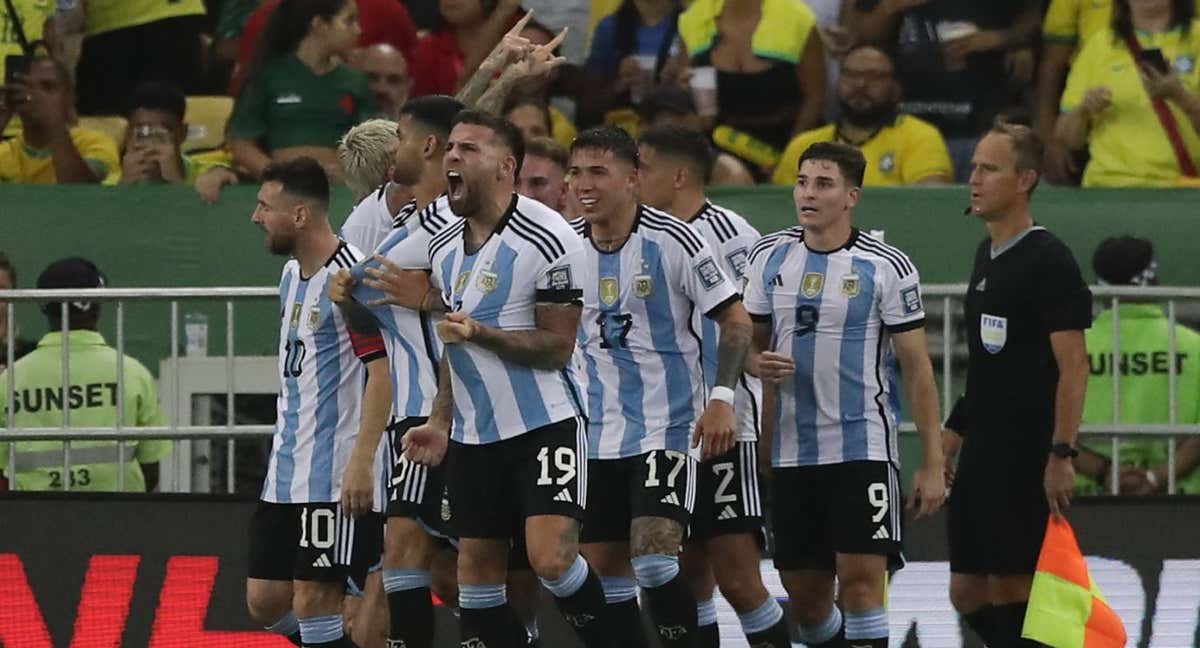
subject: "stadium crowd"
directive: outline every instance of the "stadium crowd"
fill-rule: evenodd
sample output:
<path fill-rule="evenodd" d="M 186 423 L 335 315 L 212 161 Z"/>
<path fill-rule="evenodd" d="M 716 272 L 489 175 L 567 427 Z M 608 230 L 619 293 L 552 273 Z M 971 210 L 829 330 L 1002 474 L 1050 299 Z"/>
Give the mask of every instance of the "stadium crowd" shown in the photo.
<path fill-rule="evenodd" d="M 886 645 L 883 575 L 899 553 L 902 498 L 892 462 L 895 414 L 868 405 L 886 392 L 880 372 L 901 370 L 926 453 L 911 496 L 922 515 L 938 509 L 950 484 L 967 493 L 953 458 L 980 422 L 958 412 L 943 426 L 925 341 L 918 273 L 904 253 L 850 226 L 860 186 L 971 183 L 973 207 L 1000 246 L 981 247 L 976 270 L 988 274 L 1011 249 L 1059 270 L 1028 306 L 1039 326 L 1012 330 L 1009 350 L 1036 347 L 1050 388 L 1076 370 L 1092 399 L 1076 393 L 1082 422 L 1110 422 L 1113 373 L 1128 381 L 1120 408 L 1133 423 L 1165 423 L 1167 379 L 1184 395 L 1172 421 L 1199 423 L 1200 336 L 1137 299 L 1120 306 L 1122 359 L 1112 360 L 1112 311 L 1095 316 L 1071 253 L 1031 219 L 1028 200 L 1039 181 L 1087 187 L 1200 187 L 1200 70 L 1195 0 L 810 0 L 525 0 L 245 0 L 6 2 L 0 183 L 182 184 L 214 204 L 227 184 L 261 184 L 254 216 L 271 252 L 289 257 L 282 279 L 280 426 L 250 538 L 249 611 L 260 624 L 305 646 L 352 646 L 340 619 L 344 579 L 364 551 L 383 562 L 355 638 L 373 645 L 428 645 L 434 631 L 425 614 L 445 539 L 454 536 L 463 636 L 522 647 L 538 630 L 520 594 L 545 586 L 584 645 L 642 644 L 597 619 L 638 619 L 637 587 L 663 646 L 709 646 L 714 587 L 731 600 L 752 645 L 788 645 L 783 610 L 756 579 L 762 503 L 705 511 L 695 498 L 721 503 L 731 482 L 742 501 L 759 499 L 756 398 L 765 398 L 810 444 L 783 436 L 762 458 L 774 466 L 774 489 L 866 490 L 870 505 L 774 499 L 794 520 L 829 517 L 827 547 L 775 512 L 774 534 L 794 540 L 775 547 L 798 633 L 809 646 Z M 1106 447 L 1075 448 L 1071 416 L 1049 407 L 1055 442 L 1065 493 L 1162 494 L 1172 460 L 1178 493 L 1200 494 L 1200 439 L 1124 442 L 1115 468 Z M 32 445 L 9 485 L 25 490 L 153 490 L 170 443 L 148 441 L 130 451 L 98 444 L 76 473 L 56 474 L 57 444 Z M 133 378 L 140 407 L 121 416 L 136 425 L 161 425 L 154 380 L 136 360 L 120 358 L 98 333 L 98 304 L 45 305 L 51 331 L 69 314 L 75 367 L 96 372 L 97 426 L 126 404 L 103 405 L 104 376 L 119 362 Z M 38 370 L 60 370 L 61 332 L 35 344 L 8 335 L 0 318 L 0 382 L 16 374 L 20 425 L 58 426 L 50 389 L 27 388 Z M 792 185 L 800 227 L 760 237 L 753 224 L 708 202 L 706 185 Z M 1096 248 L 1091 267 L 1106 285 L 1157 286 L 1153 241 L 1115 235 Z M 1021 599 L 965 605 L 964 586 L 954 585 L 954 605 L 990 645 L 1020 645 Z M 836 359 L 811 357 L 823 300 L 841 303 L 845 328 L 872 331 Z M 103 288 L 104 272 L 84 258 L 51 263 L 36 281 L 39 288 Z M 813 382 L 836 361 L 842 382 L 835 407 L 772 386 L 809 372 Z M 358 205 L 336 235 L 327 215 L 330 184 L 345 184 Z M 1044 447 L 1030 443 L 1037 458 L 1034 499 L 1058 512 Z M 985 312 L 972 355 L 1003 351 L 1008 333 Z M 297 439 L 337 429 L 328 467 Z M 1088 364 L 1065 365 L 1060 333 L 1076 333 Z M 630 365 L 661 362 L 667 385 L 629 376 Z M 17 286 L 17 269 L 0 253 L 0 290 Z M 975 299 L 1001 299 L 1000 269 L 989 290 L 972 281 Z M 319 354 L 345 359 L 331 388 Z M 589 499 L 588 478 L 625 497 Z M 972 576 L 1007 567 L 988 554 Z M 387 512 L 378 530 L 349 519 Z M 673 362 L 697 365 L 682 388 Z M 868 381 L 853 373 L 874 374 L 880 395 L 863 396 Z M 390 491 L 378 489 L 378 463 L 391 472 Z M 872 295 L 876 311 L 852 308 L 859 294 Z M 623 355 L 630 332 L 646 358 Z M 642 273 L 618 279 L 624 257 Z M 645 411 L 625 401 L 634 381 Z M 863 361 L 875 339 L 889 350 Z M 363 550 L 357 532 L 385 545 Z M 599 271 L 598 289 L 576 280 Z M 510 547 L 528 559 L 504 565 Z M 844 589 L 834 605 L 833 572 Z"/>
<path fill-rule="evenodd" d="M 967 3 L 944 0 L 691 0 L 526 0 L 357 0 L 347 9 L 339 3 L 287 3 L 246 0 L 184 0 L 180 2 L 81 0 L 66 3 L 14 0 L 3 14 L 0 48 L 7 66 L 0 115 L 6 140 L 0 150 L 0 182 L 188 183 L 210 201 L 223 184 L 258 178 L 267 162 L 311 153 L 338 181 L 335 147 L 348 128 L 373 116 L 392 120 L 407 97 L 460 92 L 507 30 L 528 10 L 536 14 L 520 35 L 540 45 L 567 29 L 559 51 L 566 59 L 548 78 L 532 81 L 507 97 L 505 111 L 528 133 L 549 135 L 566 148 L 577 130 L 599 124 L 618 125 L 635 135 L 665 110 L 688 115 L 722 153 L 716 184 L 788 183 L 801 150 L 815 141 L 842 141 L 863 149 L 868 158 L 868 186 L 966 181 L 972 147 L 996 118 L 1034 125 L 1046 142 L 1046 180 L 1057 184 L 1105 187 L 1193 185 L 1198 181 L 1194 158 L 1200 154 L 1200 36 L 1194 35 L 1195 3 L 1180 0 L 999 0 Z"/>

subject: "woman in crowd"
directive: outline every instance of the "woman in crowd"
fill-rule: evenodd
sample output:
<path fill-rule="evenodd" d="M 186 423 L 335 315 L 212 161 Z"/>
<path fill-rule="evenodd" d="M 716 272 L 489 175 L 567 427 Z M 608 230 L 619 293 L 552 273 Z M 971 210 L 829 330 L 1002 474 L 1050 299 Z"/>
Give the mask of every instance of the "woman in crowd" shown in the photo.
<path fill-rule="evenodd" d="M 715 144 L 762 169 L 772 168 L 792 135 L 819 126 L 826 88 L 826 64 L 824 50 L 816 28 L 816 15 L 800 0 L 694 0 L 679 19 L 679 32 L 687 49 L 694 83 L 696 75 L 705 68 L 715 68 L 718 109 L 713 137 Z"/>
<path fill-rule="evenodd" d="M 356 45 L 360 31 L 356 6 L 353 0 L 288 0 L 275 9 L 262 37 L 246 83 L 238 97 L 230 125 L 229 140 L 236 164 L 250 176 L 257 177 L 270 162 L 308 156 L 320 161 L 333 178 L 339 175 L 336 147 L 339 137 L 353 126 L 373 116 L 376 109 L 367 78 L 360 72 L 350 69 L 341 62 Z"/>
<path fill-rule="evenodd" d="M 1083 176 L 1083 186 L 1200 186 L 1200 176 L 1195 165 L 1200 164 L 1200 99 L 1200 23 L 1196 22 L 1194 0 L 1114 0 L 1110 28 L 1094 34 L 1082 47 L 1071 68 L 1061 102 L 1062 114 L 1056 123 L 1056 138 L 1071 151 L 1087 147 L 1090 157 Z"/>

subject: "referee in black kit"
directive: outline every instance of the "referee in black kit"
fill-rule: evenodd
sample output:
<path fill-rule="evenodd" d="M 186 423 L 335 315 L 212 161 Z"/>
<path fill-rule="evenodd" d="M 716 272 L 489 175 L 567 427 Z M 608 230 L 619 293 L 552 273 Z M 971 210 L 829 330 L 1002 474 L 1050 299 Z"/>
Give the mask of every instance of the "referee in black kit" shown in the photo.
<path fill-rule="evenodd" d="M 990 647 L 1041 645 L 1019 637 L 1049 513 L 1062 514 L 1069 505 L 1074 479 L 1073 463 L 1089 368 L 1083 331 L 1091 325 L 1091 296 L 1069 248 L 1048 231 L 1033 222 L 1029 199 L 1037 184 L 1044 145 L 1028 127 L 999 123 L 979 142 L 972 160 L 970 212 L 983 220 L 990 236 L 977 249 L 965 305 L 969 353 L 966 392 L 956 405 L 943 438 L 947 467 L 962 448 L 948 506 L 952 604 Z"/>

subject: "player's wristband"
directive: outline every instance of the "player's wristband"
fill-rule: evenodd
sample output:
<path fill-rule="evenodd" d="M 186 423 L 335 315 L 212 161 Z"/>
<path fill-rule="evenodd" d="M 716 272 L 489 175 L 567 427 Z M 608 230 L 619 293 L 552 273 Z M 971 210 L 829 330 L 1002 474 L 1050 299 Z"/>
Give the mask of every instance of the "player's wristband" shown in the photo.
<path fill-rule="evenodd" d="M 735 392 L 732 388 L 724 386 L 714 386 L 710 392 L 710 401 L 717 400 L 733 405 L 735 396 Z"/>

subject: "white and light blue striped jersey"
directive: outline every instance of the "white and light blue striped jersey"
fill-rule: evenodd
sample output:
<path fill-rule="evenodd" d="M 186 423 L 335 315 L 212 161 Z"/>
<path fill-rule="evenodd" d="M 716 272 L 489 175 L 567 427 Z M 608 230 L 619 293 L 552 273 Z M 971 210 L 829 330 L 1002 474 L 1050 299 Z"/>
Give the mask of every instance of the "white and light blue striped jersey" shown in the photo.
<path fill-rule="evenodd" d="M 339 500 L 342 477 L 358 433 L 366 374 L 364 363 L 384 355 L 385 351 L 379 336 L 364 337 L 354 335 L 348 328 L 340 310 L 328 297 L 328 279 L 341 269 L 352 267 L 362 256 L 358 250 L 341 241 L 336 252 L 313 277 L 303 277 L 298 262 L 291 259 L 284 267 L 280 287 L 281 320 L 278 364 L 281 388 L 277 403 L 276 429 L 261 499 L 275 503 L 333 502 Z"/>
<path fill-rule="evenodd" d="M 483 246 L 469 255 L 464 250 L 465 219 L 457 218 L 434 237 L 430 249 L 434 285 L 440 288 L 449 311 L 464 312 L 483 325 L 510 331 L 536 330 L 535 309 L 537 303 L 579 303 L 581 293 L 579 279 L 583 270 L 583 243 L 560 214 L 537 201 L 515 194 L 506 214 Z M 533 368 L 507 360 L 477 344 L 468 343 L 444 345 L 444 360 L 449 362 L 454 398 L 452 440 L 467 444 L 487 444 L 507 439 L 582 414 L 579 393 L 567 367 L 554 371 Z"/>
<path fill-rule="evenodd" d="M 750 251 L 762 236 L 745 218 L 734 212 L 707 201 L 690 222 L 705 238 L 726 275 L 740 292 L 744 284 Z M 734 407 L 737 420 L 736 441 L 754 441 L 758 439 L 762 420 L 762 383 L 756 376 L 744 373 L 736 386 Z M 711 389 L 715 384 L 718 362 L 719 328 L 715 321 L 698 313 L 694 317 L 694 325 L 700 329 L 706 384 Z"/>
<path fill-rule="evenodd" d="M 387 191 L 391 183 L 384 183 L 375 191 L 359 202 L 353 209 L 341 229 L 340 237 L 352 246 L 367 253 L 374 251 L 399 223 L 399 216 L 393 217 L 388 208 Z"/>
<path fill-rule="evenodd" d="M 368 306 L 368 309 L 379 323 L 388 352 L 393 386 L 393 415 L 399 419 L 429 415 L 437 389 L 437 366 L 442 353 L 442 347 L 429 314 L 391 305 Z M 435 234 L 456 216 L 451 212 L 447 199 L 443 196 L 418 211 L 416 201 L 412 200 L 402 208 L 395 222 L 397 226 L 376 250 L 376 254 L 382 255 L 403 269 L 430 270 L 429 247 Z M 365 305 L 384 296 L 382 292 L 363 284 L 366 267 L 380 267 L 379 261 L 369 258 L 355 265 L 351 272 L 357 281 L 353 294 L 356 301 Z"/>
<path fill-rule="evenodd" d="M 890 461 L 898 465 L 899 456 L 896 445 L 897 413 L 891 402 L 895 383 L 889 334 L 922 327 L 925 319 L 916 267 L 903 252 L 855 229 L 845 246 L 824 254 L 807 249 L 802 228 L 796 227 L 764 237 L 752 250 L 744 303 L 755 320 L 772 319 L 771 351 L 792 357 L 796 364 L 796 377 L 777 386 L 776 430 L 773 441 L 773 466 L 778 467 L 810 466 L 862 460 Z"/>
<path fill-rule="evenodd" d="M 581 375 L 587 406 L 590 459 L 612 459 L 636 456 L 655 449 L 689 453 L 693 427 L 705 408 L 706 389 L 698 332 L 692 328 L 693 311 L 711 315 L 738 298 L 736 288 L 720 268 L 710 247 L 696 229 L 668 214 L 641 205 L 630 236 L 617 252 L 599 252 L 590 240 L 590 227 L 581 219 L 571 223 L 583 238 L 586 261 L 583 289 L 584 307 L 577 339 L 583 360 Z"/>

